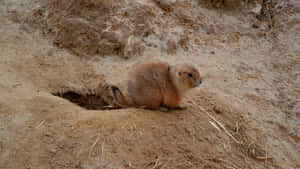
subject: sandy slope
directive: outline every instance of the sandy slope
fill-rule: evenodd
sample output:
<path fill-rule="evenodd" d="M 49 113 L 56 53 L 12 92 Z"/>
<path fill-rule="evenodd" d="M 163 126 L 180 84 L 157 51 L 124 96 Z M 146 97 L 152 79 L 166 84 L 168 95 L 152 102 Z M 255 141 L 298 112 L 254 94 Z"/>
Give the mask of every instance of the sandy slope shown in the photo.
<path fill-rule="evenodd" d="M 96 56 L 88 60 L 71 54 L 67 51 L 56 47 L 37 31 L 8 19 L 8 12 L 2 8 L 0 15 L 0 140 L 0 168 L 181 168 L 300 168 L 300 117 L 299 86 L 296 82 L 300 69 L 299 13 L 290 17 L 289 31 L 279 33 L 279 41 L 243 35 L 236 41 L 223 43 L 215 41 L 213 36 L 205 35 L 200 39 L 201 45 L 195 45 L 188 53 L 180 49 L 176 55 L 168 55 L 162 51 L 149 48 L 140 56 L 125 60 L 116 56 L 104 57 Z M 182 111 L 175 111 L 168 113 L 138 109 L 102 110 L 86 110 L 66 100 L 51 94 L 69 89 L 84 90 L 98 84 L 115 83 L 123 89 L 129 68 L 138 61 L 156 59 L 175 64 L 185 62 L 197 66 L 205 78 L 203 85 L 189 93 L 183 102 L 189 109 Z M 221 19 L 226 23 L 239 25 L 236 17 L 224 15 Z M 207 113 L 207 112 L 220 121 L 236 140 L 232 139 Z M 207 10 L 208 18 L 219 18 L 218 13 Z M 4 1 L 0 1 L 4 5 Z"/>

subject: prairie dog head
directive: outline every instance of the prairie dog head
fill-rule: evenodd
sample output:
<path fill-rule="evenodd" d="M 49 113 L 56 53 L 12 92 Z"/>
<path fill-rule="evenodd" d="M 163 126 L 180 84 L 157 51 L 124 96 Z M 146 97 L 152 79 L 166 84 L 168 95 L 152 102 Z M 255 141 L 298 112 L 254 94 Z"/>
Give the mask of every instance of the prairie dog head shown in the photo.
<path fill-rule="evenodd" d="M 174 71 L 175 75 L 175 84 L 178 90 L 180 90 L 181 93 L 183 93 L 192 88 L 197 87 L 202 83 L 202 82 L 199 71 L 194 67 L 189 65 L 183 64 L 185 65 L 180 65 L 176 66 Z"/>

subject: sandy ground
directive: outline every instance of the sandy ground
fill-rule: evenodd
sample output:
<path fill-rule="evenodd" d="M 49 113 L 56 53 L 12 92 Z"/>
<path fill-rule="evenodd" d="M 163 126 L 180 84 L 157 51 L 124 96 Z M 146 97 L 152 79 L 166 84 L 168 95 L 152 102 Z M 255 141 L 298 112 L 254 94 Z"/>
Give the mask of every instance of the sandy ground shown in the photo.
<path fill-rule="evenodd" d="M 149 48 L 140 56 L 136 56 L 126 60 L 116 56 L 98 56 L 88 59 L 70 54 L 67 50 L 58 48 L 37 30 L 25 27 L 23 23 L 13 22 L 9 16 L 9 6 L 3 7 L 0 12 L 0 136 L 0 168 L 35 168 L 143 168 L 188 169 L 199 168 L 300 168 L 300 59 L 299 12 L 289 17 L 288 31 L 278 33 L 278 40 L 246 36 L 241 36 L 237 41 L 217 42 L 209 35 L 203 35 L 200 46 L 195 46 L 188 52 L 180 50 L 174 55 L 169 55 L 162 51 Z M 52 94 L 72 90 L 86 90 L 101 84 L 117 84 L 124 90 L 130 67 L 136 62 L 153 59 L 165 61 L 171 64 L 188 63 L 197 66 L 204 78 L 203 85 L 187 94 L 182 104 L 189 108 L 182 111 L 162 112 L 131 108 L 112 110 L 87 110 Z M 238 25 L 239 20 L 232 16 L 222 15 L 221 20 L 225 23 Z M 219 18 L 219 13 L 204 8 L 208 18 Z M 0 1 L 0 5 L 7 5 L 4 1 Z M 297 1 L 291 1 L 295 6 Z"/>

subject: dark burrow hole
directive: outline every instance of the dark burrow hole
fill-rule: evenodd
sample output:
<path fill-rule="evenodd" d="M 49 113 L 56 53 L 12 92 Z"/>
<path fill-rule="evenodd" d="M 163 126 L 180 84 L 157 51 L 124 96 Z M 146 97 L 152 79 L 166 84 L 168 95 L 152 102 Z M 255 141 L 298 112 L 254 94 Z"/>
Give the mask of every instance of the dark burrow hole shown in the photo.
<path fill-rule="evenodd" d="M 102 94 L 103 95 L 97 94 L 79 94 L 78 92 L 72 91 L 66 91 L 68 92 L 58 93 L 52 93 L 53 95 L 66 99 L 75 104 L 88 110 L 102 110 L 117 109 L 118 107 L 113 105 L 112 98 L 111 96 Z"/>

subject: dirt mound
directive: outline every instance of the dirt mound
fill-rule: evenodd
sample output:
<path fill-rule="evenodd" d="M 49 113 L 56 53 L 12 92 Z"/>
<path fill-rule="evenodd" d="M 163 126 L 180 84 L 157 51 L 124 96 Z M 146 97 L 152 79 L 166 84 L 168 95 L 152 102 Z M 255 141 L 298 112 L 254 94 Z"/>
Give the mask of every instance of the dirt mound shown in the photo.
<path fill-rule="evenodd" d="M 140 13 L 143 6 L 137 4 L 133 5 L 123 1 L 97 1 L 71 0 L 73 1 L 66 0 L 60 1 L 62 0 L 41 0 L 34 3 L 41 4 L 32 11 L 26 21 L 42 29 L 44 33 L 54 40 L 54 43 L 60 47 L 68 48 L 73 53 L 81 55 L 93 55 L 97 54 L 102 55 L 116 54 L 122 56 L 127 57 L 138 54 L 142 51 L 142 44 L 138 38 L 144 34 L 146 30 L 134 30 L 132 27 L 145 24 L 146 21 L 140 17 L 145 17 L 143 13 Z M 129 14 L 127 11 L 133 11 Z M 123 17 L 123 21 L 119 19 Z"/>
<path fill-rule="evenodd" d="M 298 23 L 299 19 L 285 0 L 278 4 L 271 4 L 278 1 L 263 1 L 266 5 L 256 4 L 258 8 L 238 8 L 246 11 L 229 11 L 226 6 L 216 9 L 204 8 L 200 1 L 117 0 L 113 1 L 95 0 L 83 1 L 33 0 L 0 0 L 0 74 L 0 168 L 49 168 L 92 169 L 108 168 L 146 169 L 237 168 L 299 168 L 299 91 L 298 77 L 299 71 L 299 52 Z M 130 69 L 136 62 L 153 59 L 161 60 L 174 65 L 184 62 L 198 67 L 204 80 L 201 87 L 193 90 L 185 96 L 182 105 L 188 109 L 179 111 L 164 112 L 133 108 L 110 110 L 112 100 L 108 88 L 111 83 L 123 89 Z M 116 54 L 126 57 L 132 56 L 141 49 L 141 56 L 125 60 L 115 57 L 94 56 L 91 60 L 76 56 L 56 46 L 67 48 L 75 53 L 89 57 L 95 54 L 107 55 Z M 58 45 L 53 47 L 44 36 L 31 27 L 36 26 L 49 38 Z M 235 0 L 229 1 L 209 1 L 211 3 L 223 2 L 237 4 Z M 34 8 L 26 8 L 27 1 Z M 25 8 L 24 12 L 13 12 Z M 258 18 L 262 14 L 267 17 Z M 273 34 L 277 36 L 267 36 Z"/>
<path fill-rule="evenodd" d="M 126 114 L 122 119 L 118 119 L 118 123 L 110 124 L 109 120 L 106 122 L 94 117 L 79 121 L 73 126 L 73 130 L 67 131 L 71 135 L 76 138 L 88 137 L 88 144 L 83 145 L 78 158 L 82 160 L 77 164 L 83 168 L 91 164 L 86 160 L 89 156 L 99 163 L 109 159 L 114 160 L 114 165 L 118 165 L 122 168 L 138 169 L 141 168 L 180 168 L 184 169 L 195 168 L 245 168 L 252 166 L 256 159 L 266 161 L 268 166 L 272 165 L 272 160 L 270 156 L 266 154 L 264 148 L 258 140 L 259 134 L 257 139 L 253 139 L 247 132 L 246 121 L 239 119 L 237 112 L 230 112 L 229 108 L 224 107 L 225 103 L 220 102 L 209 97 L 209 93 L 201 92 L 191 98 L 191 102 L 188 110 L 168 113 L 156 112 L 145 110 L 140 110 L 128 109 L 129 114 Z M 222 108 L 217 115 L 211 111 L 217 104 Z M 70 150 L 58 150 L 65 152 L 60 155 L 56 158 L 66 158 L 62 154 L 71 153 Z M 92 136 L 89 134 L 97 132 L 102 134 Z M 119 116 L 118 111 L 114 111 L 115 116 Z M 235 153 L 229 154 L 225 151 L 230 151 Z M 76 142 L 81 139 L 71 139 Z M 68 138 L 65 142 L 71 142 Z M 197 110 L 200 106 L 202 111 Z M 235 124 L 232 124 L 234 120 Z"/>
<path fill-rule="evenodd" d="M 262 160 L 269 166 L 276 166 L 264 149 L 264 145 L 259 132 L 251 134 L 246 120 L 241 116 L 241 112 L 223 99 L 204 89 L 190 94 L 183 103 L 189 108 L 184 111 L 173 111 L 169 113 L 139 109 L 99 110 L 86 110 L 67 100 L 53 95 L 50 93 L 62 93 L 72 100 L 78 96 L 82 97 L 95 94 L 101 97 L 100 101 L 101 107 L 106 94 L 106 74 L 97 74 L 87 60 L 72 56 L 62 51 L 47 47 L 48 44 L 37 40 L 42 49 L 32 47 L 32 51 L 24 49 L 26 38 L 9 43 L 9 47 L 23 49 L 22 60 L 10 60 L 14 57 L 19 57 L 18 50 L 9 51 L 1 64 L 1 71 L 6 71 L 8 66 L 10 71 L 0 78 L 8 79 L 8 83 L 2 84 L 0 89 L 2 94 L 0 99 L 1 123 L 1 157 L 0 168 L 19 168 L 23 167 L 32 168 L 122 168 L 136 169 L 145 168 L 180 168 L 184 169 L 197 168 L 246 168 L 254 165 L 261 168 L 264 164 Z M 6 39 L 21 37 L 19 33 L 15 35 L 5 34 Z M 23 80 L 15 85 L 15 78 Z M 9 31 L 15 29 L 10 27 Z"/>
<path fill-rule="evenodd" d="M 284 25 L 286 17 L 283 17 L 282 13 L 287 10 L 287 3 L 283 3 L 279 0 L 273 1 L 240 1 L 236 0 L 216 1 L 201 1 L 197 2 L 189 1 L 159 1 L 155 0 L 151 1 L 131 1 L 123 0 L 111 1 L 101 0 L 97 1 L 71 0 L 40 0 L 33 2 L 36 4 L 34 9 L 25 18 L 25 22 L 41 29 L 57 46 L 69 49 L 72 52 L 79 55 L 91 56 L 96 55 L 118 55 L 127 58 L 136 55 L 140 55 L 147 48 L 155 48 L 169 54 L 175 54 L 179 50 L 189 51 L 193 49 L 195 42 L 199 41 L 195 35 L 202 36 L 199 33 L 215 34 L 217 39 L 224 41 L 234 42 L 238 41 L 241 34 L 240 28 L 235 28 L 230 25 L 223 24 L 210 18 L 214 24 L 203 25 L 205 12 L 201 6 L 209 5 L 222 8 L 223 12 L 231 13 L 233 15 L 237 15 L 240 13 L 247 15 L 251 14 L 249 18 L 242 22 L 253 26 L 246 32 L 252 36 L 271 35 L 276 37 L 275 28 L 281 31 L 286 29 Z M 274 31 L 269 32 L 272 28 Z"/>

